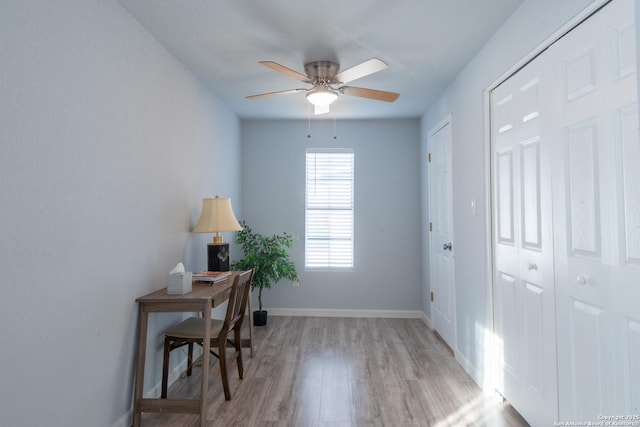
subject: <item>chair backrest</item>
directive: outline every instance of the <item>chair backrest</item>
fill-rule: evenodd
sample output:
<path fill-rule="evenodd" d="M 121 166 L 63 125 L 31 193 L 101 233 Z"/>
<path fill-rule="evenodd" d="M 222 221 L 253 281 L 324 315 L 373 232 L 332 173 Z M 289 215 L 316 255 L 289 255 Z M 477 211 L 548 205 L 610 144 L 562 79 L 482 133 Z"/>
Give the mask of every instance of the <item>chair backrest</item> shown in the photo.
<path fill-rule="evenodd" d="M 222 329 L 224 331 L 228 331 L 236 327 L 240 328 L 243 320 L 247 305 L 253 274 L 253 269 L 242 272 L 236 276 L 233 283 L 229 299 L 224 323 Z"/>

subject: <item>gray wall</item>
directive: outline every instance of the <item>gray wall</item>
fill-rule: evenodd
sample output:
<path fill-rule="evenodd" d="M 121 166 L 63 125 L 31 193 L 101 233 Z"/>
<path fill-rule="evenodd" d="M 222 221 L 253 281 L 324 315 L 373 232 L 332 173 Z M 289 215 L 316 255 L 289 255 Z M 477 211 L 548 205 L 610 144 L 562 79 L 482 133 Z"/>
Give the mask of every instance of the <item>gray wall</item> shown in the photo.
<path fill-rule="evenodd" d="M 254 230 L 266 234 L 288 232 L 298 237 L 292 255 L 302 279 L 298 287 L 284 281 L 263 293 L 263 303 L 266 308 L 301 309 L 421 310 L 422 293 L 420 232 L 421 226 L 419 165 L 419 120 L 337 121 L 337 140 L 333 140 L 334 122 L 330 120 L 311 120 L 311 138 L 307 138 L 307 121 L 276 121 L 242 120 L 242 175 L 243 217 Z M 305 153 L 307 148 L 322 148 L 327 147 L 353 148 L 355 154 L 355 269 L 350 272 L 332 272 L 304 271 L 304 257 Z"/>
<path fill-rule="evenodd" d="M 0 14 L 0 260 L 0 385 L 0 424 L 8 426 L 95 426 L 125 425 L 131 406 L 137 316 L 136 297 L 165 286 L 165 274 L 182 259 L 190 270 L 206 268 L 205 245 L 210 236 L 189 234 L 199 213 L 203 197 L 217 194 L 234 197 L 234 207 L 240 215 L 240 121 L 154 40 L 115 0 L 70 0 L 62 2 L 42 1 L 3 1 Z M 147 390 L 159 382 L 161 362 L 159 330 L 176 318 L 151 315 Z"/>
<path fill-rule="evenodd" d="M 431 106 L 421 121 L 422 150 L 426 152 L 427 132 L 451 112 L 453 117 L 453 194 L 456 300 L 457 334 L 457 358 L 474 377 L 479 384 L 484 384 L 488 356 L 485 339 L 492 331 L 491 308 L 491 291 L 487 275 L 487 241 L 490 237 L 490 231 L 487 226 L 487 200 L 486 175 L 490 169 L 484 158 L 487 150 L 484 91 L 503 74 L 588 5 L 591 0 L 527 0 L 519 8 Z M 477 216 L 471 216 L 470 201 L 477 200 Z"/>

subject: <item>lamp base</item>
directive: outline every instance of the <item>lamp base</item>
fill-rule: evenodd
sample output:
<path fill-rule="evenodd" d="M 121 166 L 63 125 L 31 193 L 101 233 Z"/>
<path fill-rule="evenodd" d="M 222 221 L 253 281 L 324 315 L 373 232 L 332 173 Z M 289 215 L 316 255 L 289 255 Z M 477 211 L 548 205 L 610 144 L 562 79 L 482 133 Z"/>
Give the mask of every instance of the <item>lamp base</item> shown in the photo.
<path fill-rule="evenodd" d="M 208 244 L 208 271 L 229 271 L 229 243 L 224 243 L 222 244 Z"/>

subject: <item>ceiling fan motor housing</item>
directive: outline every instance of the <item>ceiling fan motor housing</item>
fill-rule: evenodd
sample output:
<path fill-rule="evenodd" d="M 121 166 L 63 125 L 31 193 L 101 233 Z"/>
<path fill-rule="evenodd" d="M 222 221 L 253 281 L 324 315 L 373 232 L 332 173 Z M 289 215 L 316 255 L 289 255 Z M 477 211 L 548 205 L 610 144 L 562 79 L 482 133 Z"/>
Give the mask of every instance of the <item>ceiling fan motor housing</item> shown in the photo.
<path fill-rule="evenodd" d="M 331 61 L 315 61 L 307 63 L 304 67 L 307 75 L 314 83 L 334 83 L 332 78 L 339 72 L 340 66 L 338 63 Z"/>

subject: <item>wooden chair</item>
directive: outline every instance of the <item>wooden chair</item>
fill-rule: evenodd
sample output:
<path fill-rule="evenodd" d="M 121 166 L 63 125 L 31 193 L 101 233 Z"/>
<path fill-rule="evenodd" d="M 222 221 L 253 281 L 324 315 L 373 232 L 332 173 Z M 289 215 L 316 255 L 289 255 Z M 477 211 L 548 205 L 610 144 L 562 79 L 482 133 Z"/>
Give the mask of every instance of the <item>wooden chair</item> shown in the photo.
<path fill-rule="evenodd" d="M 219 359 L 220 368 L 225 398 L 227 400 L 231 400 L 227 371 L 227 361 L 236 359 L 240 379 L 242 379 L 244 371 L 242 359 L 242 350 L 241 330 L 247 306 L 253 273 L 253 269 L 236 276 L 230 292 L 225 320 L 211 319 L 211 353 Z M 200 317 L 191 317 L 165 331 L 163 370 L 161 398 L 167 398 L 167 390 L 169 359 L 169 354 L 173 350 L 188 344 L 188 355 L 187 376 L 191 376 L 193 363 L 193 343 L 202 345 L 204 337 L 204 319 Z M 227 358 L 226 351 L 227 344 L 232 345 L 235 351 L 231 357 Z M 229 339 L 233 331 L 233 340 Z M 213 349 L 217 349 L 217 354 Z"/>

